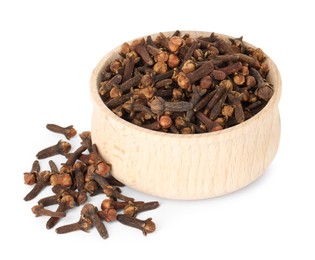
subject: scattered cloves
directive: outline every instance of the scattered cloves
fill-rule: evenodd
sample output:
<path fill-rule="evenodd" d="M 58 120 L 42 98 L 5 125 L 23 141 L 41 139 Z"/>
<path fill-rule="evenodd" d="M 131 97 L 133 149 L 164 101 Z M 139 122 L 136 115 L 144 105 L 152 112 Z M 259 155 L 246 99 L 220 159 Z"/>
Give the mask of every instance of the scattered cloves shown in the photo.
<path fill-rule="evenodd" d="M 109 173 L 110 167 L 103 159 L 99 153 L 96 145 L 92 143 L 91 134 L 88 130 L 79 135 L 82 141 L 81 146 L 72 153 L 62 152 L 59 146 L 63 146 L 60 140 L 56 146 L 47 148 L 37 154 L 39 158 L 45 158 L 57 154 L 63 154 L 67 159 L 65 163 L 62 163 L 60 169 L 53 160 L 49 160 L 50 171 L 40 171 L 40 166 L 38 160 L 35 160 L 29 173 L 24 173 L 24 179 L 26 184 L 35 184 L 32 190 L 25 196 L 24 200 L 30 200 L 37 196 L 44 187 L 51 184 L 54 195 L 45 197 L 38 200 L 38 205 L 32 206 L 32 212 L 37 216 L 48 216 L 49 218 L 46 223 L 46 228 L 51 229 L 66 215 L 66 211 L 76 206 L 83 205 L 80 218 L 78 222 L 56 228 L 56 233 L 61 234 L 67 233 L 78 230 L 86 231 L 95 226 L 103 239 L 107 238 L 108 234 L 102 220 L 109 222 L 116 221 L 117 211 L 123 209 L 126 213 L 134 216 L 143 211 L 153 209 L 158 206 L 158 202 L 151 202 L 145 203 L 141 201 L 137 201 L 122 194 L 120 187 L 125 185 L 117 180 Z M 100 211 L 90 203 L 85 204 L 88 198 L 87 194 L 94 196 L 101 193 L 109 197 L 103 201 Z M 138 113 L 143 113 L 157 120 L 151 109 L 140 103 L 135 103 L 131 100 L 131 109 Z M 155 227 L 154 223 L 148 219 L 147 221 L 136 220 L 135 224 L 142 225 L 142 229 L 144 233 L 152 232 Z M 160 128 L 167 129 L 172 122 L 171 118 L 167 115 L 162 115 L 156 122 Z M 57 209 L 54 211 L 44 208 L 57 204 Z M 87 148 L 90 154 L 82 154 Z M 112 65 L 113 71 L 118 63 Z M 69 142 L 65 146 L 71 147 Z"/>

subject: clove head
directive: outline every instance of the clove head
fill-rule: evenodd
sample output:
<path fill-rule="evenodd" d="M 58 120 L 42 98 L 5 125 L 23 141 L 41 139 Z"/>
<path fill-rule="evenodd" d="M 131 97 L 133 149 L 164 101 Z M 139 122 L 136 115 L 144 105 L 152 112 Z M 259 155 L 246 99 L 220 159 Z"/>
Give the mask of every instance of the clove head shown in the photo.
<path fill-rule="evenodd" d="M 115 209 L 113 208 L 106 208 L 101 211 L 98 211 L 98 215 L 99 217 L 107 222 L 115 221 L 116 220 L 116 216 L 117 214 Z"/>
<path fill-rule="evenodd" d="M 96 228 L 102 238 L 104 239 L 108 238 L 108 233 L 106 228 L 102 221 L 100 219 L 98 215 L 98 211 L 96 207 L 92 204 L 89 203 L 84 205 L 81 211 L 81 214 L 85 217 L 90 219 L 93 224 Z"/>
<path fill-rule="evenodd" d="M 61 155 L 65 155 L 66 154 L 70 151 L 71 147 L 70 143 L 63 141 L 59 141 L 57 145 L 57 150 Z"/>
<path fill-rule="evenodd" d="M 72 184 L 72 179 L 70 174 L 64 173 L 62 174 L 53 174 L 50 178 L 50 184 L 53 186 L 59 185 L 61 186 L 70 187 Z"/>
<path fill-rule="evenodd" d="M 156 226 L 154 222 L 153 223 L 152 218 L 147 218 L 149 219 L 146 219 L 143 225 L 143 234 L 146 235 L 148 233 L 152 233 L 156 230 Z"/>
<path fill-rule="evenodd" d="M 81 145 L 83 145 L 87 147 L 89 151 L 92 151 L 92 147 L 91 132 L 89 131 L 85 131 L 80 134 L 79 135 L 81 139 L 82 140 Z"/>
<path fill-rule="evenodd" d="M 77 196 L 76 199 L 77 204 L 79 205 L 83 205 L 87 200 L 87 195 L 85 191 L 80 191 Z"/>
<path fill-rule="evenodd" d="M 177 82 L 180 88 L 186 90 L 190 89 L 191 88 L 191 84 L 189 79 L 185 73 L 181 72 L 178 74 L 177 81 Z"/>
<path fill-rule="evenodd" d="M 261 85 L 257 90 L 257 96 L 265 101 L 269 101 L 273 94 L 273 91 L 271 87 L 266 83 L 266 84 Z"/>
<path fill-rule="evenodd" d="M 152 112 L 158 115 L 159 115 L 163 114 L 165 107 L 165 102 L 163 98 L 159 97 L 156 98 L 152 101 L 149 103 L 150 109 L 151 107 Z"/>
<path fill-rule="evenodd" d="M 87 217 L 90 217 L 95 216 L 96 212 L 96 208 L 91 204 L 89 203 L 85 205 L 84 206 L 82 209 L 81 214 Z"/>
<path fill-rule="evenodd" d="M 79 221 L 79 225 L 81 230 L 87 232 L 90 230 L 93 225 L 90 219 L 86 218 L 83 216 L 82 215 Z"/>
<path fill-rule="evenodd" d="M 66 192 L 63 192 L 60 196 L 57 201 L 58 201 L 59 204 L 63 204 L 67 206 L 69 208 L 73 208 L 76 204 L 75 200 L 74 200 L 73 196 L 72 196 Z"/>
<path fill-rule="evenodd" d="M 36 183 L 36 174 L 31 172 L 27 173 L 24 173 L 24 183 L 28 185 L 32 185 Z"/>
<path fill-rule="evenodd" d="M 181 47 L 183 43 L 183 39 L 181 37 L 177 36 L 173 36 L 169 39 L 168 46 L 168 47 L 171 52 L 175 52 Z"/>

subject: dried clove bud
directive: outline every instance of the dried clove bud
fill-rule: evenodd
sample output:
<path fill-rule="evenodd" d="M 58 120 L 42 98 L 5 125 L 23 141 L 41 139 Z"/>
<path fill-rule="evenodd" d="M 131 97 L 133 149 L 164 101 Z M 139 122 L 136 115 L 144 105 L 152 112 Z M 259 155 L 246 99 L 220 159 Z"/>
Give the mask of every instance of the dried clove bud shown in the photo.
<path fill-rule="evenodd" d="M 144 204 L 137 205 L 132 202 L 129 202 L 129 204 L 125 206 L 124 210 L 124 214 L 134 217 L 139 213 L 145 211 L 156 209 L 158 206 L 159 208 L 159 203 L 156 201 L 151 201 L 153 202 L 142 203 Z"/>
<path fill-rule="evenodd" d="M 77 132 L 73 127 L 73 125 L 68 126 L 66 127 L 62 127 L 58 125 L 54 124 L 47 124 L 46 127 L 49 130 L 53 132 L 62 134 L 69 140 L 77 134 Z"/>
<path fill-rule="evenodd" d="M 50 206 L 58 203 L 59 195 L 60 194 L 55 194 L 57 195 L 54 195 L 46 197 L 43 198 L 38 201 L 38 205 L 42 205 L 44 207 Z"/>
<path fill-rule="evenodd" d="M 89 163 L 94 166 L 94 172 L 102 176 L 106 176 L 109 173 L 110 169 L 110 165 L 106 163 L 98 152 L 98 150 L 95 144 L 93 144 L 92 147 L 92 153 L 90 154 Z"/>
<path fill-rule="evenodd" d="M 66 212 L 66 210 L 67 210 L 74 207 L 75 206 L 75 202 L 73 197 L 70 195 L 66 193 L 62 194 L 61 194 L 58 199 L 58 203 L 59 205 L 56 211 L 57 212 Z M 58 222 L 60 219 L 61 218 L 54 217 L 50 217 L 48 221 L 46 223 L 46 228 L 49 229 L 53 228 Z"/>
<path fill-rule="evenodd" d="M 71 147 L 70 143 L 63 141 L 60 140 L 57 144 L 44 149 L 38 152 L 36 156 L 39 159 L 43 159 L 59 154 L 64 155 L 68 153 L 70 151 Z"/>
<path fill-rule="evenodd" d="M 261 75 L 260 74 L 256 69 L 252 68 L 250 69 L 250 73 L 256 80 L 257 84 L 257 88 L 255 92 L 256 95 L 257 93 L 257 96 L 265 101 L 269 101 L 273 94 L 273 90 L 269 83 L 265 82 Z"/>
<path fill-rule="evenodd" d="M 24 198 L 25 201 L 28 201 L 36 197 L 45 186 L 49 185 L 50 178 L 52 174 L 48 171 L 45 171 L 38 173 L 36 179 L 38 180 L 33 188 Z"/>
<path fill-rule="evenodd" d="M 59 227 L 55 230 L 57 234 L 63 234 L 79 230 L 85 231 L 86 232 L 90 230 L 93 225 L 91 220 L 89 218 L 82 216 L 81 214 L 80 219 L 78 222 L 62 226 Z"/>
<path fill-rule="evenodd" d="M 93 173 L 91 175 L 91 179 L 96 181 L 101 187 L 106 195 L 110 197 L 114 197 L 121 200 L 126 201 L 134 201 L 134 199 L 129 197 L 125 196 L 118 191 L 118 189 L 113 186 L 109 185 L 109 184 L 105 178 L 97 174 Z"/>
<path fill-rule="evenodd" d="M 169 39 L 168 43 L 168 47 L 171 52 L 175 52 L 182 46 L 183 42 L 182 38 L 181 38 L 177 36 L 173 36 Z"/>
<path fill-rule="evenodd" d="M 107 208 L 105 209 L 100 210 L 102 211 L 98 211 L 98 215 L 99 217 L 107 222 L 115 221 L 116 219 L 116 214 L 117 216 L 116 209 L 112 208 Z"/>
<path fill-rule="evenodd" d="M 166 115 L 164 115 L 160 117 L 159 122 L 160 126 L 164 129 L 165 129 L 169 128 L 172 124 L 172 120 L 170 116 Z"/>
<path fill-rule="evenodd" d="M 55 212 L 45 209 L 43 205 L 41 203 L 40 205 L 36 205 L 32 207 L 32 212 L 37 216 L 35 217 L 42 216 L 47 216 L 52 217 L 61 218 L 66 216 L 65 212 Z"/>
<path fill-rule="evenodd" d="M 51 175 L 50 180 L 50 184 L 53 186 L 59 185 L 67 187 L 70 187 L 72 184 L 72 178 L 70 174 L 66 173 L 61 173 L 63 174 L 55 174 Z"/>
<path fill-rule="evenodd" d="M 107 239 L 108 237 L 108 233 L 106 228 L 102 221 L 100 219 L 97 213 L 97 208 L 93 205 L 89 203 L 84 205 L 81 211 L 81 213 L 84 217 L 89 219 L 93 224 L 96 228 L 100 235 L 103 239 Z"/>
<path fill-rule="evenodd" d="M 84 175 L 86 171 L 86 165 L 83 163 L 79 161 L 73 165 L 73 173 L 75 181 L 76 186 L 78 190 L 79 191 L 85 190 L 84 189 L 84 183 L 85 185 L 84 179 Z"/>
<path fill-rule="evenodd" d="M 40 168 L 39 161 L 37 160 L 36 159 L 33 163 L 32 167 L 30 172 L 28 172 L 24 173 L 24 183 L 28 185 L 34 185 L 32 184 L 36 183 L 36 179 L 38 172 L 39 174 Z"/>
<path fill-rule="evenodd" d="M 151 108 L 152 112 L 158 115 L 160 115 L 164 113 L 164 111 L 177 112 L 181 112 L 190 110 L 194 107 L 193 106 L 190 102 L 178 101 L 180 102 L 168 102 L 163 99 L 164 98 L 158 97 L 152 101 L 149 105 Z"/>
<path fill-rule="evenodd" d="M 91 152 L 92 152 L 92 147 L 91 132 L 89 131 L 85 131 L 80 134 L 79 135 L 82 141 L 81 140 L 81 145 L 87 147 L 88 151 Z"/>
<path fill-rule="evenodd" d="M 141 220 L 130 216 L 125 214 L 118 214 L 117 216 L 117 220 L 121 223 L 128 226 L 136 228 L 141 230 L 146 237 L 147 233 L 151 233 L 155 231 L 156 227 L 154 221 L 153 223 L 152 218 L 149 218 L 145 220 Z"/>

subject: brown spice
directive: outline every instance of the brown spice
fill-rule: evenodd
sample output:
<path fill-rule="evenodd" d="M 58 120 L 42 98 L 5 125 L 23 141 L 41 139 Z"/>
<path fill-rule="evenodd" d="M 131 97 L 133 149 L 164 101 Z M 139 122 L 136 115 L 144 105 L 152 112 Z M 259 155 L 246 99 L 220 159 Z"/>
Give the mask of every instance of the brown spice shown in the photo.
<path fill-rule="evenodd" d="M 49 171 L 43 171 L 39 173 L 38 172 L 36 179 L 37 181 L 35 185 L 31 191 L 24 197 L 24 200 L 27 201 L 31 200 L 36 197 L 45 186 L 49 185 L 50 178 L 51 176 L 51 172 Z"/>
<path fill-rule="evenodd" d="M 81 211 L 81 214 L 86 218 L 90 220 L 91 222 L 96 228 L 100 235 L 103 239 L 107 239 L 108 237 L 108 233 L 106 228 L 102 221 L 100 219 L 97 213 L 97 208 L 93 205 L 89 203 L 87 204 L 85 204 Z"/>
<path fill-rule="evenodd" d="M 43 159 L 59 154 L 64 155 L 68 153 L 70 151 L 71 147 L 70 143 L 60 140 L 57 144 L 44 149 L 38 152 L 36 156 L 39 159 Z"/>
<path fill-rule="evenodd" d="M 76 135 L 77 131 L 73 128 L 73 125 L 68 126 L 66 127 L 62 127 L 58 125 L 54 124 L 47 124 L 46 127 L 49 130 L 53 132 L 62 134 L 69 140 Z"/>
<path fill-rule="evenodd" d="M 47 216 L 52 217 L 61 218 L 66 216 L 65 212 L 55 212 L 45 209 L 43 205 L 39 204 L 41 205 L 36 205 L 32 207 L 32 212 L 37 216 L 35 217 L 42 216 Z"/>
<path fill-rule="evenodd" d="M 85 231 L 86 232 L 90 230 L 93 225 L 91 220 L 90 219 L 85 217 L 82 214 L 78 222 L 62 226 L 59 227 L 55 230 L 57 234 L 63 234 L 79 230 Z"/>
<path fill-rule="evenodd" d="M 141 220 L 131 216 L 124 214 L 118 214 L 117 216 L 117 220 L 121 223 L 128 226 L 136 228 L 141 230 L 146 237 L 147 233 L 151 233 L 155 231 L 156 227 L 154 221 L 153 223 L 152 218 L 149 218 L 145 220 Z"/>
<path fill-rule="evenodd" d="M 134 201 L 134 199 L 123 195 L 119 187 L 125 186 L 109 174 L 110 166 L 106 163 L 98 152 L 96 145 L 92 143 L 91 134 L 88 130 L 80 134 L 82 142 L 80 147 L 76 149 L 74 153 L 69 154 L 65 154 L 66 162 L 62 164 L 60 171 L 54 161 L 49 160 L 50 171 L 40 171 L 39 163 L 36 159 L 33 164 L 30 172 L 23 174 L 26 184 L 35 184 L 32 190 L 25 196 L 24 200 L 30 200 L 37 196 L 45 186 L 52 185 L 52 190 L 55 194 L 38 200 L 38 205 L 32 206 L 32 212 L 37 216 L 49 216 L 46 226 L 47 230 L 53 228 L 61 219 L 66 216 L 66 212 L 75 206 L 84 205 L 81 212 L 80 220 L 75 223 L 58 227 L 55 233 L 63 234 L 78 230 L 87 231 L 95 226 L 103 239 L 107 238 L 108 234 L 102 220 L 107 222 L 116 221 L 117 210 L 125 210 L 126 213 L 134 215 L 143 211 L 153 209 L 158 206 L 158 202 L 151 202 L 145 203 L 141 201 Z M 91 203 L 85 204 L 88 199 L 87 192 L 92 196 L 102 193 L 109 198 L 104 200 L 101 206 L 102 210 L 98 211 Z M 132 110 L 142 113 L 147 112 L 150 116 L 154 115 L 150 109 L 141 104 L 131 102 Z M 154 223 L 149 221 L 136 220 L 136 223 L 143 225 L 143 232 L 153 232 Z M 159 118 L 160 123 L 163 129 L 167 129 L 172 121 L 171 117 L 167 113 Z M 51 150 L 56 153 L 56 147 L 45 149 L 45 154 L 52 154 Z M 45 208 L 57 204 L 56 212 Z M 90 154 L 81 154 L 88 148 Z"/>
<path fill-rule="evenodd" d="M 31 171 L 29 172 L 24 173 L 24 183 L 28 185 L 34 185 L 32 184 L 36 183 L 36 177 L 40 170 L 39 160 L 35 160 L 32 165 Z"/>

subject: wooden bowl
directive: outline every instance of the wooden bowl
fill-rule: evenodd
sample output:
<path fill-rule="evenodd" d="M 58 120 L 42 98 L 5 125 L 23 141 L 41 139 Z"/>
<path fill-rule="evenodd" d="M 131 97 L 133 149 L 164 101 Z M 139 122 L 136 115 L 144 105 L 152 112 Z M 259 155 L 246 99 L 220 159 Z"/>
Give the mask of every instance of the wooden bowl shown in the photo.
<path fill-rule="evenodd" d="M 281 94 L 281 80 L 279 72 L 274 62 L 268 57 L 270 71 L 267 79 L 274 87 L 274 94 L 265 107 L 252 118 L 238 125 L 219 131 L 210 133 L 190 135 L 177 135 L 148 130 L 128 122 L 115 115 L 103 102 L 98 92 L 101 71 L 114 59 L 118 57 L 119 46 L 106 55 L 97 65 L 91 76 L 90 87 L 93 105 L 92 128 L 92 141 L 97 144 L 100 153 L 106 161 L 112 164 L 112 175 L 130 187 L 148 194 L 171 199 L 185 199 L 189 200 L 209 198 L 223 195 L 237 190 L 249 184 L 261 176 L 273 159 L 277 151 L 280 137 L 280 119 L 278 105 Z M 204 36 L 209 36 L 211 32 L 198 32 L 184 31 L 193 37 Z M 163 33 L 168 36 L 174 32 Z"/>

